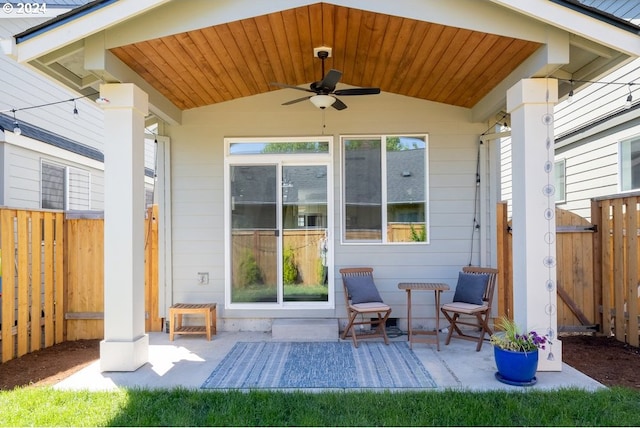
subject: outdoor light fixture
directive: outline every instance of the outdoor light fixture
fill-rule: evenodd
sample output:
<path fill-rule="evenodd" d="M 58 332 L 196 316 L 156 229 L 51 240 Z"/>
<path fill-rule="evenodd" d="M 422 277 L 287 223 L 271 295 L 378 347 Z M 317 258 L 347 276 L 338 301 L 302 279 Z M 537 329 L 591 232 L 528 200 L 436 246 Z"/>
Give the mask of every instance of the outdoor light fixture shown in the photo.
<path fill-rule="evenodd" d="M 332 105 L 336 100 L 334 97 L 327 95 L 315 95 L 310 98 L 310 100 L 317 108 L 324 109 Z"/>
<path fill-rule="evenodd" d="M 571 84 L 571 88 L 569 92 L 567 101 L 570 105 L 572 103 L 574 94 L 573 83 L 574 83 L 572 79 L 570 82 Z"/>
<path fill-rule="evenodd" d="M 14 122 L 13 125 L 13 133 L 17 135 L 21 135 L 21 129 L 16 118 L 15 111 L 14 109 L 13 111 Z"/>

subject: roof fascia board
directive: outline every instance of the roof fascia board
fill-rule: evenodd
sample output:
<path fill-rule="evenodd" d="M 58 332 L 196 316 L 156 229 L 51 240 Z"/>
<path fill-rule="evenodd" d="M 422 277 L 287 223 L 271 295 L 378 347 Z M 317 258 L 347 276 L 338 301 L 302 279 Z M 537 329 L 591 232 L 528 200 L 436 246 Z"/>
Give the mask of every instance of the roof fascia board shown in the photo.
<path fill-rule="evenodd" d="M 26 15 L 25 9 L 17 6 L 10 7 L 6 6 L 0 14 L 0 19 L 6 19 L 10 18 L 15 19 L 25 18 L 25 16 L 30 17 L 44 18 L 49 19 L 54 18 L 62 14 L 70 12 L 74 8 L 67 6 L 55 6 L 47 4 L 43 11 L 41 7 L 32 15 Z M 11 2 L 7 2 L 3 4 L 11 4 Z M 23 5 L 28 2 L 22 2 Z M 44 4 L 45 2 L 40 3 Z"/>
<path fill-rule="evenodd" d="M 439 0 L 404 0 L 400 2 L 384 0 L 369 0 L 365 2 L 360 0 L 331 0 L 325 2 L 332 4 L 428 22 L 494 34 L 503 36 L 544 43 L 548 26 L 520 14 L 498 6 L 486 1 L 470 0 L 445 1 Z"/>
<path fill-rule="evenodd" d="M 143 15 L 139 15 L 120 23 L 108 27 L 105 38 L 105 45 L 107 49 L 199 29 L 235 21 L 251 17 L 264 15 L 311 4 L 318 3 L 318 1 L 304 0 L 274 0 L 266 1 L 244 0 L 189 0 L 188 5 L 182 0 L 165 2 L 162 7 L 156 8 Z"/>
<path fill-rule="evenodd" d="M 104 163 L 94 159 L 70 151 L 25 135 L 18 135 L 12 132 L 5 132 L 5 142 L 9 144 L 21 147 L 21 148 L 45 154 L 88 167 L 100 170 L 104 170 Z"/>
<path fill-rule="evenodd" d="M 557 150 L 569 146 L 582 143 L 583 141 L 600 133 L 610 131 L 615 128 L 640 118 L 640 104 L 637 104 L 630 109 L 626 110 L 619 110 L 603 118 L 597 120 L 580 128 L 572 130 L 562 135 L 556 137 L 554 147 Z"/>
<path fill-rule="evenodd" d="M 474 122 L 481 121 L 485 121 L 498 111 L 504 109 L 506 102 L 506 91 L 520 80 L 526 78 L 550 76 L 563 65 L 570 62 L 569 36 L 566 32 L 551 30 L 549 37 L 549 43 L 541 47 L 532 55 L 513 71 L 488 94 L 472 108 L 472 117 Z"/>
<path fill-rule="evenodd" d="M 317 3 L 319 1 L 299 0 L 274 0 L 266 2 L 250 0 L 189 0 L 189 7 L 184 7 L 184 3 L 176 1 L 170 2 L 145 14 L 110 27 L 106 30 L 105 45 L 107 49 L 208 27 Z M 543 43 L 546 41 L 548 25 L 525 16 L 485 1 L 469 0 L 444 1 L 440 0 L 404 0 L 400 2 L 391 2 L 387 0 L 334 0 L 325 2 L 335 5 L 451 26 Z"/>
<path fill-rule="evenodd" d="M 90 35 L 103 30 L 125 20 L 146 12 L 171 0 L 120 0 L 84 15 L 72 16 L 66 22 L 55 22 L 44 28 L 36 34 L 16 44 L 18 62 L 24 63 L 84 38 Z"/>
<path fill-rule="evenodd" d="M 591 17 L 567 7 L 547 0 L 489 0 L 494 3 L 529 16 L 556 27 L 596 42 L 634 57 L 640 57 L 640 38 L 637 34 L 633 34 L 626 30 L 617 27 L 596 18 Z"/>

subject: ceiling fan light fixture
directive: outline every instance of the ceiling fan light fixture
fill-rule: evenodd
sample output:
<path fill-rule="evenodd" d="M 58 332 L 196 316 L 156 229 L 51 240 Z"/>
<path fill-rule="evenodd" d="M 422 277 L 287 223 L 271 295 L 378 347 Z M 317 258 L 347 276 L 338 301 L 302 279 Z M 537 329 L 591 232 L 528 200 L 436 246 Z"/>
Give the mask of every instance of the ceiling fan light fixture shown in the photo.
<path fill-rule="evenodd" d="M 335 98 L 329 95 L 323 95 L 319 94 L 321 95 L 315 95 L 310 98 L 310 101 L 317 107 L 321 109 L 324 109 L 332 105 L 336 100 Z"/>

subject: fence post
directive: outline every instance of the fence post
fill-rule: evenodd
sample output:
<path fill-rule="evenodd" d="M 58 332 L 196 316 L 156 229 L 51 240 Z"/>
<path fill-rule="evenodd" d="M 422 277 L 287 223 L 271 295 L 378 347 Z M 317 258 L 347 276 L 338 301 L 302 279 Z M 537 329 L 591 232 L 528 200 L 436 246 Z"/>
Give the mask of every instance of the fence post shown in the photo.
<path fill-rule="evenodd" d="M 626 328 L 625 336 L 630 345 L 637 347 L 639 343 L 638 330 L 638 297 L 637 293 L 638 287 L 638 222 L 637 197 L 632 196 L 624 199 L 626 210 L 626 217 L 625 221 L 626 225 L 626 255 L 625 260 L 626 270 L 625 274 L 626 282 L 625 286 L 626 296 L 623 297 L 626 302 L 627 321 L 623 324 Z M 616 301 L 616 305 L 620 304 Z"/>
<path fill-rule="evenodd" d="M 596 229 L 592 236 L 593 242 L 593 296 L 595 320 L 594 321 L 598 324 L 599 332 L 603 334 L 603 313 L 601 312 L 603 295 L 603 282 L 602 249 L 603 242 L 602 235 L 604 228 L 601 203 L 593 198 L 591 201 L 591 222 Z"/>
<path fill-rule="evenodd" d="M 498 279 L 498 314 L 498 318 L 503 317 L 511 318 L 512 314 L 512 301 L 511 296 L 512 290 L 511 277 L 511 257 L 508 227 L 508 214 L 506 202 L 499 202 L 496 209 L 497 223 L 497 249 Z"/>

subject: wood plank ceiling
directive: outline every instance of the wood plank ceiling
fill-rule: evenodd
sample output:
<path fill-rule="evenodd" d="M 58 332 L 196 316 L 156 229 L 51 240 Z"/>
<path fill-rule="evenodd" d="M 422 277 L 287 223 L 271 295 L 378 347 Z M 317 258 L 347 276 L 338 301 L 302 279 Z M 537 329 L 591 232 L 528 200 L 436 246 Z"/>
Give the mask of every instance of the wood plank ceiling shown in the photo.
<path fill-rule="evenodd" d="M 303 86 L 321 79 L 321 61 L 313 56 L 313 48 L 321 46 L 333 48 L 333 56 L 325 61 L 326 70 L 332 67 L 343 72 L 341 83 L 353 86 L 378 87 L 383 91 L 469 108 L 473 106 L 539 47 L 539 43 L 322 3 L 310 5 L 111 49 L 113 53 L 181 109 L 189 109 L 280 89 L 268 83 L 275 82 Z M 292 94 L 292 98 L 303 94 Z"/>

